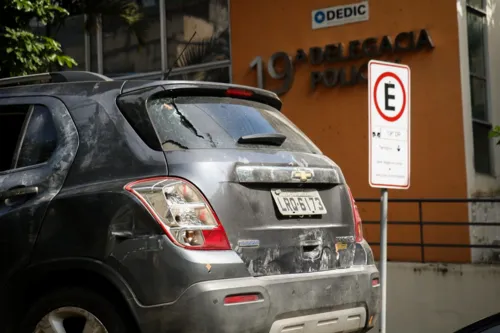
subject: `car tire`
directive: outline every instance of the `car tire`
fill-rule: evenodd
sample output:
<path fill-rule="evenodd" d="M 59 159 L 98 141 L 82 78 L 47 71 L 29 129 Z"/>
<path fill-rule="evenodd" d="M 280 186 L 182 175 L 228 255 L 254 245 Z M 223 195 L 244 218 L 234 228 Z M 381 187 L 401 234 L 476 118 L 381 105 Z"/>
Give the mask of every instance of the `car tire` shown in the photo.
<path fill-rule="evenodd" d="M 23 321 L 20 328 L 19 333 L 38 333 L 37 326 L 47 325 L 48 321 L 49 315 L 57 320 L 64 318 L 63 322 L 67 333 L 81 333 L 85 324 L 101 326 L 106 329 L 96 332 L 119 333 L 132 333 L 131 329 L 124 319 L 125 318 L 114 304 L 104 297 L 92 291 L 81 288 L 67 288 L 52 292 L 43 296 L 32 304 L 29 308 Z"/>

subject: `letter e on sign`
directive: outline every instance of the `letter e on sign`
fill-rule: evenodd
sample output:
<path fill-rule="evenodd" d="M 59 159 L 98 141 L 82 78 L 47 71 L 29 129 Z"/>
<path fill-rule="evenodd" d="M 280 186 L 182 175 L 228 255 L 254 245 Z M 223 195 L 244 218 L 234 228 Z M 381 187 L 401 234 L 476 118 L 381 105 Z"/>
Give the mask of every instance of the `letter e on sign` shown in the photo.
<path fill-rule="evenodd" d="M 410 149 L 411 117 L 410 107 L 411 103 L 410 92 L 410 68 L 404 65 L 373 60 L 368 64 L 368 106 L 369 128 L 369 183 L 371 187 L 378 188 L 406 189 L 410 188 Z"/>

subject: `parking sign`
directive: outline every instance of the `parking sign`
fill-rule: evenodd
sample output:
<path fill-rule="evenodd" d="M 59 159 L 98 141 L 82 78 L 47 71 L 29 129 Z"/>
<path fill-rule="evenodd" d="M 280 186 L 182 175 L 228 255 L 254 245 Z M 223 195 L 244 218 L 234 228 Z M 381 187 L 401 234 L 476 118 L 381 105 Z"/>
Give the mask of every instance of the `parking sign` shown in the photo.
<path fill-rule="evenodd" d="M 410 183 L 410 101 L 410 69 L 407 65 L 371 60 L 368 66 L 368 77 L 369 81 L 368 90 L 369 99 L 368 103 L 369 115 L 369 183 L 371 187 L 378 188 L 409 189 Z"/>

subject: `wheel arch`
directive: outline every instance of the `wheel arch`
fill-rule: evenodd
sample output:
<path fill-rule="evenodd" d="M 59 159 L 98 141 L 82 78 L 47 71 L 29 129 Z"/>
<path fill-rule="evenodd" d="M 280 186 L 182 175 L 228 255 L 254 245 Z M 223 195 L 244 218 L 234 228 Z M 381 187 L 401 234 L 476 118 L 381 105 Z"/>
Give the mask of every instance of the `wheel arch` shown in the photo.
<path fill-rule="evenodd" d="M 12 304 L 18 312 L 23 313 L 28 305 L 50 292 L 61 288 L 73 286 L 89 289 L 107 297 L 117 304 L 119 310 L 129 322 L 129 324 L 134 325 L 139 332 L 139 321 L 135 310 L 137 305 L 134 294 L 129 286 L 118 273 L 104 263 L 100 261 L 88 258 L 70 258 L 49 261 L 40 263 L 30 266 L 26 269 L 14 275 L 7 284 L 7 308 L 12 308 Z"/>

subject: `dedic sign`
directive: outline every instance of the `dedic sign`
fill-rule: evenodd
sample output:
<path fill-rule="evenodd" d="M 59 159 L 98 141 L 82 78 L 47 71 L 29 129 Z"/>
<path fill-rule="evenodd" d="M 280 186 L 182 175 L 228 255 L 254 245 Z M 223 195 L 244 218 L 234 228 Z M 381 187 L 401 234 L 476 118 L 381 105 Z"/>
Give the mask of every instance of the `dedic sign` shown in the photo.
<path fill-rule="evenodd" d="M 366 21 L 369 19 L 369 12 L 368 1 L 364 1 L 359 3 L 344 5 L 331 7 L 312 11 L 312 29 L 317 29 L 357 22 Z"/>

